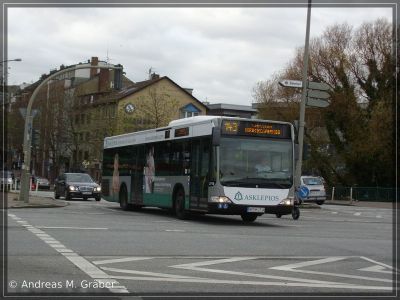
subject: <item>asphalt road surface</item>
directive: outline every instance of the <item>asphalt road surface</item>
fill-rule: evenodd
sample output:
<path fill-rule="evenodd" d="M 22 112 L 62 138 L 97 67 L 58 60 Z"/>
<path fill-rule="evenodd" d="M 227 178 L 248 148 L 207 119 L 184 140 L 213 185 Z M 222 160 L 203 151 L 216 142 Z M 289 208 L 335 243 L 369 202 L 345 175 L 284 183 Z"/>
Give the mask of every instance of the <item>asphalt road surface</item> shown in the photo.
<path fill-rule="evenodd" d="M 98 295 L 103 294 L 119 296 L 130 294 L 141 295 L 260 295 L 283 294 L 298 295 L 393 295 L 394 276 L 397 271 L 393 267 L 393 214 L 391 209 L 364 208 L 344 206 L 324 205 L 319 209 L 303 209 L 299 220 L 295 221 L 288 215 L 279 219 L 272 215 L 264 215 L 251 224 L 242 223 L 240 216 L 195 216 L 189 220 L 178 220 L 166 210 L 147 208 L 137 212 L 121 210 L 117 203 L 71 200 L 68 206 L 61 208 L 28 208 L 8 210 L 7 241 L 8 252 L 6 282 L 8 295 Z"/>

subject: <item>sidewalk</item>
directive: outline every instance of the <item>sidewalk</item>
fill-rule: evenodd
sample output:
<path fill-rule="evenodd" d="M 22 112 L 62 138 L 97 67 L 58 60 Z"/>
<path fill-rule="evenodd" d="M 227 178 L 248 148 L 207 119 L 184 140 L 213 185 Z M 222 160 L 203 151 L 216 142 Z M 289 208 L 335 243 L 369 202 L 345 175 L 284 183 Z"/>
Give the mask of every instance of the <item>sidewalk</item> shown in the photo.
<path fill-rule="evenodd" d="M 57 200 L 50 198 L 46 197 L 42 197 L 31 195 L 29 195 L 29 203 L 22 202 L 18 200 L 19 198 L 19 193 L 11 192 L 6 193 L 8 194 L 0 193 L 2 194 L 1 199 L 2 199 L 1 204 L 2 208 L 4 208 L 5 204 L 3 200 L 3 195 L 7 195 L 7 208 L 44 208 L 63 207 L 69 204 L 67 201 L 61 200 Z"/>

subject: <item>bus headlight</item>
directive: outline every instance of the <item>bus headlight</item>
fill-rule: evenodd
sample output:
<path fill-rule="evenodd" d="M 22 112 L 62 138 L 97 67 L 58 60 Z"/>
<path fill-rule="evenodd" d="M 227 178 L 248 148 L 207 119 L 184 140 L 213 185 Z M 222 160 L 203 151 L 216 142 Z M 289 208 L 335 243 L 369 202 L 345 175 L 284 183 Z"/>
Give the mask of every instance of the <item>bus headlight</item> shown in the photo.
<path fill-rule="evenodd" d="M 287 206 L 293 205 L 294 201 L 293 198 L 288 198 L 283 200 L 278 204 L 283 205 L 289 205 Z"/>
<path fill-rule="evenodd" d="M 231 203 L 231 201 L 228 197 L 224 196 L 213 196 L 210 198 L 210 202 L 219 203 Z"/>
<path fill-rule="evenodd" d="M 69 190 L 72 191 L 74 191 L 78 189 L 74 187 L 76 186 L 69 186 Z"/>
<path fill-rule="evenodd" d="M 101 192 L 101 187 L 99 186 L 97 187 L 96 188 L 95 186 L 94 191 Z"/>

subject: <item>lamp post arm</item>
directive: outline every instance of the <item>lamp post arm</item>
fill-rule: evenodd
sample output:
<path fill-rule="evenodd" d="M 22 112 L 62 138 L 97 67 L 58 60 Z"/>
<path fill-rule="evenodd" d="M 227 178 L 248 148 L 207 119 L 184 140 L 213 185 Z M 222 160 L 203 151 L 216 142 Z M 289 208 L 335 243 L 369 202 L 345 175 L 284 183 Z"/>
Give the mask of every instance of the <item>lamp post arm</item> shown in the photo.
<path fill-rule="evenodd" d="M 121 70 L 124 68 L 121 66 L 96 66 L 78 65 L 72 67 L 61 70 L 51 75 L 45 79 L 36 87 L 29 100 L 26 112 L 25 124 L 24 131 L 24 141 L 23 145 L 24 161 L 21 174 L 21 188 L 19 197 L 19 201 L 27 203 L 29 202 L 29 186 L 30 176 L 29 172 L 30 168 L 30 161 L 31 143 L 30 128 L 32 128 L 33 122 L 33 118 L 31 114 L 32 107 L 35 99 L 41 88 L 51 80 L 60 75 L 73 71 L 80 69 L 114 69 Z"/>

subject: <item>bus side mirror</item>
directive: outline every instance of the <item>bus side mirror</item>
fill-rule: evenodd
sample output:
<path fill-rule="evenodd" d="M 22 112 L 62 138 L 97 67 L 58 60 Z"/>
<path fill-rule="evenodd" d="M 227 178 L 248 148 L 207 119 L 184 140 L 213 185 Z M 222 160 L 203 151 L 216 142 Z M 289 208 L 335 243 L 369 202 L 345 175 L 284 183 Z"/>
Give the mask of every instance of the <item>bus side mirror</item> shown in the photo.
<path fill-rule="evenodd" d="M 221 131 L 220 128 L 218 128 L 214 127 L 212 131 L 212 145 L 215 146 L 219 146 L 220 144 Z"/>

